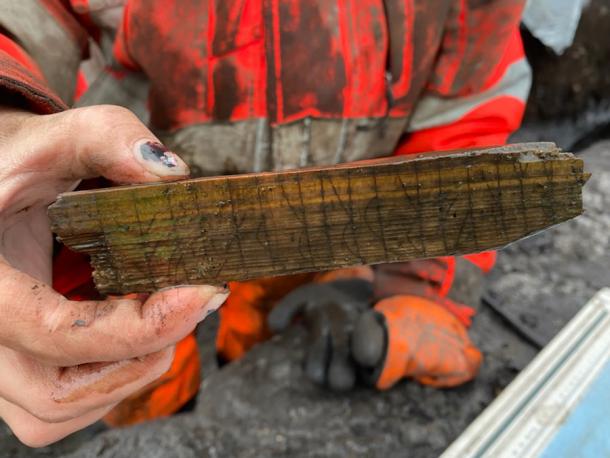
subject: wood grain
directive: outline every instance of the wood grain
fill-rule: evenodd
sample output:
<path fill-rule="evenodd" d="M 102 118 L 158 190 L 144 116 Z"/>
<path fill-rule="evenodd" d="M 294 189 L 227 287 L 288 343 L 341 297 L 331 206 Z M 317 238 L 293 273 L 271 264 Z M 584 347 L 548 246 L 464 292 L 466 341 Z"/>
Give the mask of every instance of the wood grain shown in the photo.
<path fill-rule="evenodd" d="M 581 160 L 549 143 L 532 143 L 485 149 L 458 151 L 281 172 L 205 178 L 169 183 L 110 188 L 61 194 L 49 210 L 53 230 L 65 245 L 91 256 L 96 284 L 101 293 L 147 292 L 178 284 L 221 284 L 227 281 L 332 269 L 362 264 L 371 264 L 475 252 L 497 248 L 582 213 L 582 187 L 587 178 Z"/>

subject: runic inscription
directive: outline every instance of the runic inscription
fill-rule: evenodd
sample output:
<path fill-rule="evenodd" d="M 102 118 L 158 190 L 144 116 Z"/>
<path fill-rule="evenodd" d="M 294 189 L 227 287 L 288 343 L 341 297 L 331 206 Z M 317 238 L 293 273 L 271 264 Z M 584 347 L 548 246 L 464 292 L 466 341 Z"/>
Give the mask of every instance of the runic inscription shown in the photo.
<path fill-rule="evenodd" d="M 61 194 L 49 210 L 53 228 L 61 241 L 73 249 L 90 254 L 97 288 L 105 294 L 150 291 L 177 284 L 220 284 L 226 281 L 331 269 L 347 266 L 402 261 L 420 258 L 468 253 L 497 248 L 552 225 L 579 215 L 582 211 L 581 191 L 586 178 L 581 160 L 549 143 L 533 143 L 494 148 L 457 151 L 280 172 L 205 178 L 178 182 L 103 189 Z"/>

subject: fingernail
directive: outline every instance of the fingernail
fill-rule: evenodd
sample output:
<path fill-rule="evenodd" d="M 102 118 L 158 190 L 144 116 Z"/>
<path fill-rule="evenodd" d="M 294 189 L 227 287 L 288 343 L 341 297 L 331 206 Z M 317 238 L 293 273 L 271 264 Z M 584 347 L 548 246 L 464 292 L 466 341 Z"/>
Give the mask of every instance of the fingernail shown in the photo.
<path fill-rule="evenodd" d="M 208 316 L 214 312 L 224 303 L 227 298 L 229 294 L 228 290 L 222 288 L 218 288 L 219 292 L 210 298 L 206 300 L 202 307 L 199 321 L 204 320 Z"/>
<path fill-rule="evenodd" d="M 206 308 L 211 311 L 215 311 L 216 310 L 224 303 L 227 298 L 229 294 L 229 290 L 224 289 L 220 292 L 219 292 L 214 296 L 210 299 L 206 305 Z"/>
<path fill-rule="evenodd" d="M 164 145 L 155 141 L 143 140 L 136 143 L 134 152 L 137 160 L 151 173 L 160 177 L 171 176 L 188 176 L 190 172 L 188 167 L 180 157 L 167 149 Z"/>
<path fill-rule="evenodd" d="M 208 285 L 204 286 L 199 286 L 199 293 L 202 300 L 207 304 L 214 304 L 219 303 L 214 308 L 218 308 L 230 293 L 228 289 L 223 286 L 215 286 Z"/>

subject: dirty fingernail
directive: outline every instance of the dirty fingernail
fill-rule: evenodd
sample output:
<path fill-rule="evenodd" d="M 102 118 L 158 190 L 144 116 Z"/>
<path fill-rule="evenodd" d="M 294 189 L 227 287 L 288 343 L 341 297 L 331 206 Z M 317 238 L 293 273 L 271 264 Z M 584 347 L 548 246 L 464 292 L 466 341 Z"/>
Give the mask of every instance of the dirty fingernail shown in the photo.
<path fill-rule="evenodd" d="M 174 153 L 168 150 L 165 146 L 158 142 L 154 141 L 143 140 L 136 143 L 135 148 L 135 155 L 137 160 L 141 164 L 151 173 L 160 177 L 171 176 L 188 176 L 190 172 L 188 167 L 180 157 Z"/>
<path fill-rule="evenodd" d="M 224 288 L 218 288 L 218 289 L 215 295 L 208 299 L 204 306 L 204 317 L 212 313 L 218 309 L 225 301 L 229 295 L 229 291 Z"/>

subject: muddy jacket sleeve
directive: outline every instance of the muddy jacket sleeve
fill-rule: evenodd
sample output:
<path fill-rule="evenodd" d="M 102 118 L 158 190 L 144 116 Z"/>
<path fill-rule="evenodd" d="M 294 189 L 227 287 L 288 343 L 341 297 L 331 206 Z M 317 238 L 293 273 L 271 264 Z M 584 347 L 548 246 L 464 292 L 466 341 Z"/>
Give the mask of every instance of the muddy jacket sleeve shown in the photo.
<path fill-rule="evenodd" d="M 78 68 L 86 52 L 88 34 L 70 10 L 59 0 L 0 1 L 0 102 L 19 106 L 41 114 L 57 112 L 72 104 L 77 77 Z"/>
<path fill-rule="evenodd" d="M 428 151 L 503 144 L 520 125 L 531 83 L 531 70 L 525 58 L 519 30 L 521 8 L 502 0 L 489 2 L 457 2 L 449 28 L 445 31 L 442 46 L 431 78 L 417 104 L 408 126 L 408 135 L 397 149 L 395 154 L 406 154 Z"/>

